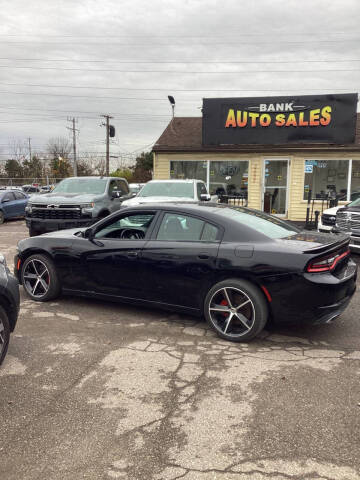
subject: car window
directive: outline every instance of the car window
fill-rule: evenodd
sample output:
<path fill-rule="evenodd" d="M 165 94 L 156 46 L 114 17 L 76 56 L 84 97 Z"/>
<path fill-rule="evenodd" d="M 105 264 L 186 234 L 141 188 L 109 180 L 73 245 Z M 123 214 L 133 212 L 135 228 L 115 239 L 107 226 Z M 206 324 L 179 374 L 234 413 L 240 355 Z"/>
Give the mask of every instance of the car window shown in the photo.
<path fill-rule="evenodd" d="M 18 200 L 26 198 L 26 197 L 23 193 L 19 192 L 14 192 L 15 198 Z"/>
<path fill-rule="evenodd" d="M 15 198 L 13 193 L 7 193 L 2 197 L 2 201 L 13 201 Z"/>
<path fill-rule="evenodd" d="M 218 235 L 218 230 L 217 228 L 207 224 L 202 220 L 189 216 L 172 213 L 168 213 L 164 215 L 157 236 L 157 240 L 174 241 L 215 241 Z"/>
<path fill-rule="evenodd" d="M 202 233 L 201 240 L 204 241 L 213 242 L 219 240 L 220 233 L 219 229 L 215 226 L 208 223 L 205 223 L 205 225 Z"/>
<path fill-rule="evenodd" d="M 225 217 L 232 220 L 237 223 L 244 225 L 261 233 L 270 238 L 277 239 L 288 237 L 300 232 L 298 228 L 291 224 L 289 224 L 273 216 L 268 215 L 258 211 L 247 210 L 241 207 L 226 207 L 224 208 L 217 208 L 215 213 L 221 217 Z"/>
<path fill-rule="evenodd" d="M 117 181 L 118 189 L 122 195 L 127 195 L 129 194 L 129 190 L 128 186 L 124 180 L 119 180 Z"/>
<path fill-rule="evenodd" d="M 193 182 L 165 182 L 159 181 L 161 182 L 149 182 L 143 187 L 139 193 L 139 197 L 160 196 L 164 197 L 185 198 L 194 198 L 194 187 Z"/>
<path fill-rule="evenodd" d="M 145 238 L 145 236 L 155 216 L 155 212 L 144 212 L 142 213 L 137 213 L 130 215 L 123 216 L 110 223 L 105 226 L 95 234 L 95 238 L 104 239 L 115 239 L 124 240 L 126 239 L 137 240 Z"/>
<path fill-rule="evenodd" d="M 202 194 L 206 194 L 208 193 L 206 187 L 204 183 L 198 182 L 200 183 L 197 183 L 198 198 L 200 199 Z"/>

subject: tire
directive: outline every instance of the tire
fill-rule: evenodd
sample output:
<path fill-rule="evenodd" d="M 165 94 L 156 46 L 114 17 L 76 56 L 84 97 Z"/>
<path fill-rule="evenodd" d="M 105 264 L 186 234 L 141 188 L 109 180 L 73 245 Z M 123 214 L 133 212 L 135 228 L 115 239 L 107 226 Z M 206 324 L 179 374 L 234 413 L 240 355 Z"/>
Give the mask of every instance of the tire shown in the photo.
<path fill-rule="evenodd" d="M 40 254 L 34 254 L 27 258 L 24 263 L 21 270 L 21 279 L 23 287 L 27 295 L 34 301 L 45 302 L 57 298 L 61 292 L 61 286 L 55 266 L 52 260 L 47 256 Z"/>
<path fill-rule="evenodd" d="M 244 342 L 252 339 L 258 335 L 263 329 L 268 319 L 268 308 L 266 300 L 262 292 L 257 286 L 246 280 L 238 279 L 228 279 L 213 286 L 208 293 L 204 302 L 204 315 L 207 321 L 220 337 L 233 342 Z"/>
<path fill-rule="evenodd" d="M 0 209 L 0 224 L 3 224 L 5 220 L 5 218 L 4 214 Z"/>
<path fill-rule="evenodd" d="M 8 317 L 4 309 L 0 306 L 0 365 L 1 365 L 4 359 L 7 352 L 9 343 L 10 335 L 10 327 Z"/>

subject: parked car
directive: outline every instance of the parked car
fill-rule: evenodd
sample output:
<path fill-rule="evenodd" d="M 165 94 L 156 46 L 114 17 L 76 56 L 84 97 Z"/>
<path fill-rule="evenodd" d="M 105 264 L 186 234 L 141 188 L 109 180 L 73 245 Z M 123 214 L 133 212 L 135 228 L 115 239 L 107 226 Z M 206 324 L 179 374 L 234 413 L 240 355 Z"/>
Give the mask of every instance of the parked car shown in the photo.
<path fill-rule="evenodd" d="M 11 333 L 15 328 L 18 316 L 20 303 L 19 286 L 17 279 L 11 274 L 6 264 L 4 256 L 0 254 L 0 366 L 3 361 L 7 352 Z"/>
<path fill-rule="evenodd" d="M 41 194 L 44 193 L 49 193 L 53 190 L 55 186 L 53 185 L 45 185 L 40 188 L 40 192 Z"/>
<path fill-rule="evenodd" d="M 339 209 L 344 207 L 344 205 L 340 205 L 324 210 L 322 214 L 319 216 L 318 229 L 319 232 L 331 232 L 335 226 L 336 222 L 336 214 Z M 350 204 L 356 200 L 360 198 L 360 192 L 356 191 L 351 193 L 350 200 Z M 346 201 L 346 192 L 345 194 L 339 195 L 338 198 L 339 201 Z"/>
<path fill-rule="evenodd" d="M 29 235 L 34 236 L 51 231 L 90 225 L 120 208 L 123 201 L 131 197 L 126 179 L 113 177 L 73 177 L 62 180 L 50 193 L 33 196 L 26 209 L 26 224 L 29 229 Z"/>
<path fill-rule="evenodd" d="M 22 191 L 30 196 L 37 194 L 41 192 L 41 190 L 39 186 L 29 185 L 23 185 L 21 188 Z"/>
<path fill-rule="evenodd" d="M 21 217 L 25 217 L 25 211 L 29 198 L 27 195 L 20 190 L 0 190 L 0 225 L 6 220 L 12 218 Z"/>
<path fill-rule="evenodd" d="M 211 327 L 223 338 L 235 341 L 250 340 L 261 331 L 270 317 L 276 321 L 322 323 L 331 321 L 345 310 L 355 290 L 357 268 L 349 255 L 349 239 L 344 236 L 302 232 L 292 225 L 255 210 L 212 203 L 185 204 L 173 203 L 156 203 L 124 208 L 90 227 L 51 233 L 37 238 L 28 238 L 19 242 L 15 265 L 15 273 L 28 296 L 33 300 L 41 302 L 57 298 L 61 293 L 140 304 L 205 316 Z"/>
<path fill-rule="evenodd" d="M 130 192 L 131 194 L 136 195 L 137 195 L 142 188 L 145 184 L 146 183 L 131 183 L 129 184 Z"/>
<path fill-rule="evenodd" d="M 123 206 L 133 206 L 146 203 L 161 202 L 172 202 L 176 201 L 181 202 L 191 202 L 196 203 L 200 201 L 209 201 L 211 198 L 207 190 L 205 183 L 200 180 L 191 179 L 187 180 L 153 180 L 148 182 L 135 197 L 123 202 Z"/>
<path fill-rule="evenodd" d="M 350 239 L 350 249 L 356 252 L 360 252 L 360 197 L 358 199 L 345 206 L 339 207 L 336 213 L 336 221 L 335 230 L 342 233 L 347 235 Z"/>

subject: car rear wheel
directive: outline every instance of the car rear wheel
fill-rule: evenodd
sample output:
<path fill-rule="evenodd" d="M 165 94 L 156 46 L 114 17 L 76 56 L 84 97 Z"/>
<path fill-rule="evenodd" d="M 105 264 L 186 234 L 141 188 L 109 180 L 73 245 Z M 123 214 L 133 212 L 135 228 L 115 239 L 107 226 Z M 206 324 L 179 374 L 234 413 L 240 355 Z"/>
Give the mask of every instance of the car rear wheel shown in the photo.
<path fill-rule="evenodd" d="M 235 342 L 239 342 L 251 340 L 262 331 L 266 323 L 268 316 L 268 309 L 266 301 L 263 294 L 259 288 L 246 280 L 230 279 L 220 282 L 211 288 L 206 297 L 204 304 L 204 313 L 207 320 L 210 325 L 218 334 L 222 338 Z"/>
<path fill-rule="evenodd" d="M 34 254 L 25 260 L 21 273 L 22 284 L 26 292 L 31 299 L 35 301 L 45 302 L 46 301 L 51 300 L 59 296 L 61 289 L 60 282 L 54 264 L 51 259 L 44 255 L 40 254 Z"/>
<path fill-rule="evenodd" d="M 2 307 L 0 307 L 0 365 L 1 365 L 5 357 L 8 348 L 10 336 L 10 328 L 8 318 L 6 313 Z"/>

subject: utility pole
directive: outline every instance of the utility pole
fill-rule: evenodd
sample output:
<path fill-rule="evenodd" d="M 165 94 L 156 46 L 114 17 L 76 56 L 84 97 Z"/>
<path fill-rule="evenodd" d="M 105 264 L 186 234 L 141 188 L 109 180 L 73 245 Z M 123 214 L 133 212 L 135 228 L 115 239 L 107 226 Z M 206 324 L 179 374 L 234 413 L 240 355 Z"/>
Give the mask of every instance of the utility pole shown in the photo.
<path fill-rule="evenodd" d="M 28 140 L 29 154 L 29 160 L 31 163 L 32 158 L 31 145 L 31 139 L 29 136 Z"/>
<path fill-rule="evenodd" d="M 73 135 L 73 170 L 74 176 L 77 176 L 77 163 L 76 144 L 76 132 L 79 130 L 75 128 L 75 124 L 76 122 L 75 117 L 71 118 L 68 117 L 68 121 L 72 123 L 72 127 L 66 127 L 67 129 L 72 131 Z"/>
<path fill-rule="evenodd" d="M 110 137 L 110 125 L 109 120 L 113 118 L 112 116 L 106 115 L 102 115 L 102 117 L 104 117 L 106 121 L 106 123 L 101 124 L 105 126 L 106 126 L 106 164 L 105 166 L 106 176 L 109 176 L 109 165 L 110 151 L 109 147 L 110 143 L 109 139 Z"/>

